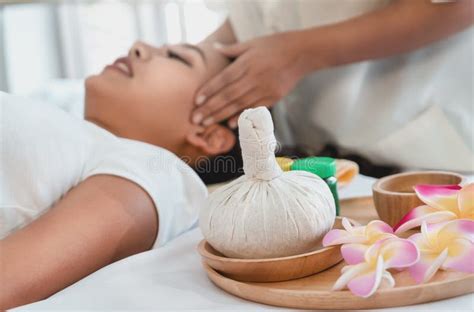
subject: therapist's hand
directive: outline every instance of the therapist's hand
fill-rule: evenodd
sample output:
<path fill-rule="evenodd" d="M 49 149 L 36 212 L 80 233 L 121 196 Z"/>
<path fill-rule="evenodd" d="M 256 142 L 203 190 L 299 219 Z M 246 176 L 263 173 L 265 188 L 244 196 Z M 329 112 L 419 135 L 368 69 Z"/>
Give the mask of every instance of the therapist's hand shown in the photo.
<path fill-rule="evenodd" d="M 229 58 L 235 58 L 235 61 L 208 82 L 197 92 L 196 101 L 197 107 L 193 113 L 192 121 L 197 124 L 201 123 L 206 126 L 226 120 L 232 117 L 229 121 L 229 126 L 236 127 L 238 114 L 246 108 L 260 106 L 270 107 L 283 97 L 289 93 L 304 74 L 304 67 L 301 63 L 301 40 L 296 32 L 287 32 L 259 38 L 246 42 L 225 46 L 217 44 L 215 45 L 218 50 Z"/>

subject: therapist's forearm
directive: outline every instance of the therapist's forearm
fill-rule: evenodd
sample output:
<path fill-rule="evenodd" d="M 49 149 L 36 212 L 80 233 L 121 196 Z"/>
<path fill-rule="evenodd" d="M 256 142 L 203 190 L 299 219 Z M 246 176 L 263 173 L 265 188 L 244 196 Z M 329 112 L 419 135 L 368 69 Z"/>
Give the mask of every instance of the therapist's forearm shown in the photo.
<path fill-rule="evenodd" d="M 301 59 L 302 71 L 308 72 L 324 68 L 372 59 L 384 58 L 398 54 L 412 51 L 431 43 L 445 38 L 470 26 L 473 22 L 473 8 L 474 2 L 470 0 L 462 0 L 446 4 L 434 4 L 426 0 L 398 0 L 379 10 L 336 24 L 303 30 L 295 33 L 300 39 L 302 55 Z"/>

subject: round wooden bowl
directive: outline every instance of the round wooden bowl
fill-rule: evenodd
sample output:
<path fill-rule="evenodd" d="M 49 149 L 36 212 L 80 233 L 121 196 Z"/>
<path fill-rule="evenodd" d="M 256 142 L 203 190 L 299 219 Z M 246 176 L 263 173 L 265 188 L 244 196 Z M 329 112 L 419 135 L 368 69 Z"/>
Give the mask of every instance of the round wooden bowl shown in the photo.
<path fill-rule="evenodd" d="M 342 259 L 339 246 L 324 247 L 320 246 L 316 250 L 303 254 L 285 257 L 264 259 L 244 259 L 228 258 L 224 256 L 216 250 L 206 241 L 202 240 L 198 246 L 198 250 L 202 257 L 203 262 L 215 270 L 223 274 L 227 277 L 235 280 L 247 282 L 271 282 L 286 281 L 305 277 L 322 271 L 339 263 Z M 342 218 L 337 217 L 333 228 L 342 228 Z M 354 221 L 350 220 L 354 224 L 358 224 Z"/>
<path fill-rule="evenodd" d="M 439 185 L 460 184 L 464 178 L 460 175 L 455 173 L 438 171 L 418 171 L 416 172 L 409 172 L 392 175 L 379 179 L 373 186 L 373 197 L 376 210 L 380 219 L 392 226 L 398 224 L 404 215 L 414 208 L 424 204 L 417 196 L 414 190 L 414 186 L 421 184 L 434 184 Z"/>

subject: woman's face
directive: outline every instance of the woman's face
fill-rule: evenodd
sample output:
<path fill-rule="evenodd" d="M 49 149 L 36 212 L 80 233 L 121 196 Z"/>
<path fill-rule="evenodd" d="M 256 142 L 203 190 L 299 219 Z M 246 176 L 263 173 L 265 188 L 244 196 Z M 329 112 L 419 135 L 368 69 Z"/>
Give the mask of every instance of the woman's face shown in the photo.
<path fill-rule="evenodd" d="M 223 68 L 227 64 L 227 60 L 208 45 L 195 46 L 186 44 L 166 46 L 157 48 L 137 41 L 131 48 L 127 57 L 119 58 L 111 65 L 106 66 L 100 74 L 89 77 L 86 81 L 86 97 L 85 118 L 105 128 L 118 136 L 139 140 L 163 147 L 175 152 L 180 150 L 190 132 L 203 130 L 191 123 L 190 119 L 196 92 L 201 85 Z"/>

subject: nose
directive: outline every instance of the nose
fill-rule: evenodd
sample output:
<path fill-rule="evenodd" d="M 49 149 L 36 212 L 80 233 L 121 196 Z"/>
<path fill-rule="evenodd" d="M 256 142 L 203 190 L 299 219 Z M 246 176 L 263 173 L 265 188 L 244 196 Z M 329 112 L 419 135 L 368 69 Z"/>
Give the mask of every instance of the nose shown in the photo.
<path fill-rule="evenodd" d="M 129 51 L 129 56 L 130 58 L 139 60 L 144 61 L 149 60 L 153 55 L 154 54 L 165 55 L 165 49 L 163 48 L 155 48 L 147 44 L 140 41 L 136 41 L 132 46 Z"/>
<path fill-rule="evenodd" d="M 138 41 L 132 45 L 132 46 L 129 51 L 129 57 L 133 59 L 144 60 L 146 60 L 150 58 L 151 54 L 146 44 L 142 42 Z"/>

